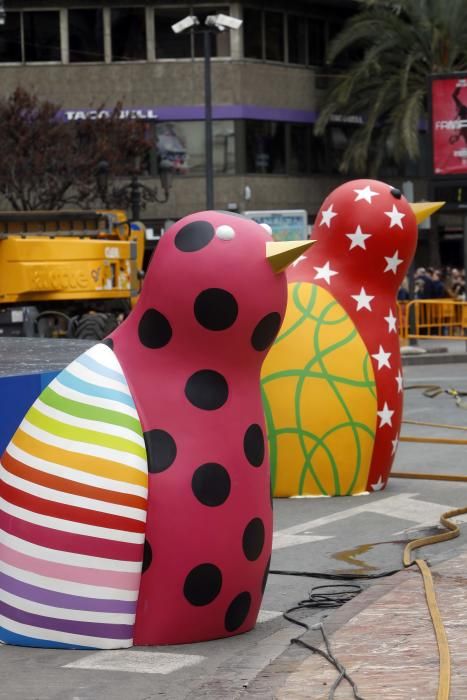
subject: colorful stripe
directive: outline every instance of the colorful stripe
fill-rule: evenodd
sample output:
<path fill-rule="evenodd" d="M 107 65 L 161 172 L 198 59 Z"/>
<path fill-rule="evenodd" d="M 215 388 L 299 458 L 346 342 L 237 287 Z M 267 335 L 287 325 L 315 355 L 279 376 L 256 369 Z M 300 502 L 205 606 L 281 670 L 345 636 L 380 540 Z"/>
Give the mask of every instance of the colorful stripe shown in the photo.
<path fill-rule="evenodd" d="M 9 593 L 44 605 L 60 607 L 61 608 L 75 610 L 88 610 L 96 612 L 115 613 L 135 613 L 136 602 L 120 600 L 95 599 L 51 591 L 26 583 L 5 574 L 0 573 L 0 588 Z"/>
<path fill-rule="evenodd" d="M 62 494 L 67 493 L 100 502 L 101 507 L 103 507 L 103 502 L 122 506 L 127 508 L 140 509 L 145 519 L 146 507 L 146 501 L 141 497 L 135 495 L 112 491 L 84 484 L 43 472 L 38 469 L 30 467 L 15 459 L 10 454 L 6 453 L 3 456 L 0 464 L 4 466 L 8 473 L 28 482 L 48 489 L 60 491 Z"/>
<path fill-rule="evenodd" d="M 64 580 L 76 584 L 84 584 L 88 593 L 91 587 L 101 587 L 101 590 L 92 591 L 94 594 L 106 592 L 102 589 L 102 568 L 93 568 L 68 564 L 57 563 L 48 559 L 43 559 L 25 554 L 14 550 L 6 545 L 0 545 L 0 557 L 2 561 L 2 568 L 6 574 L 10 571 L 20 577 L 26 574 L 27 580 L 31 581 L 37 578 L 33 574 L 49 579 L 51 578 L 56 580 L 55 584 L 50 580 L 44 584 L 60 591 L 63 587 Z M 118 589 L 106 591 L 110 595 L 122 596 L 122 591 L 133 591 L 137 590 L 140 574 L 135 572 L 105 570 L 106 589 Z M 10 567 L 19 568 L 17 572 L 11 571 Z M 78 590 L 79 586 L 74 585 L 72 590 Z"/>
<path fill-rule="evenodd" d="M 143 437 L 135 406 L 118 360 L 110 348 L 100 343 L 70 364 L 42 393 L 28 412 L 2 458 L 0 465 L 0 640 L 6 643 L 55 648 L 121 648 L 131 646 L 136 605 L 141 572 L 146 513 L 147 483 L 147 463 Z"/>

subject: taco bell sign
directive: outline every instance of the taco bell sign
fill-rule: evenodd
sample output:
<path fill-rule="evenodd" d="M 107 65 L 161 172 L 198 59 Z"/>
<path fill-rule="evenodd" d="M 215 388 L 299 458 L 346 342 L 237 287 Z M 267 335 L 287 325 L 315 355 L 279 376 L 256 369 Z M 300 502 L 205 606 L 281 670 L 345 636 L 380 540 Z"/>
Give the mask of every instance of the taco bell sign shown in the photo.
<path fill-rule="evenodd" d="M 99 110 L 93 109 L 67 110 L 62 110 L 61 114 L 66 121 L 91 120 L 95 120 L 108 118 L 112 116 L 113 110 L 104 108 Z M 124 108 L 119 111 L 119 118 L 124 119 L 133 119 L 149 121 L 158 119 L 158 114 L 153 108 L 146 108 L 126 109 Z"/>

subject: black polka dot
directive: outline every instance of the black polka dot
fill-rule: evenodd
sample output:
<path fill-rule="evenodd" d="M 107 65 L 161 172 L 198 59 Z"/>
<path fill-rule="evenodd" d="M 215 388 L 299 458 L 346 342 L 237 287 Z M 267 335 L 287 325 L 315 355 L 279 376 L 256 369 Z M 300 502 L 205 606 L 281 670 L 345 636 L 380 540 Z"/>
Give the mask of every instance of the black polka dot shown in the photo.
<path fill-rule="evenodd" d="M 281 323 L 281 315 L 277 312 L 272 312 L 264 317 L 256 326 L 252 335 L 251 342 L 255 350 L 260 351 L 264 351 L 274 340 L 279 330 Z"/>
<path fill-rule="evenodd" d="M 217 331 L 224 330 L 232 326 L 236 319 L 238 314 L 238 305 L 233 295 L 227 291 L 219 288 L 209 288 L 200 293 L 197 297 L 194 304 L 194 311 L 197 321 L 204 327 L 209 330 Z"/>
<path fill-rule="evenodd" d="M 223 375 L 213 370 L 200 370 L 192 375 L 188 380 L 185 387 L 185 393 L 188 400 L 195 406 L 204 410 L 214 410 L 220 408 L 227 400 L 229 391 L 227 382 Z"/>
<path fill-rule="evenodd" d="M 245 455 L 250 464 L 255 467 L 260 467 L 264 460 L 265 451 L 264 436 L 261 427 L 257 424 L 251 424 L 247 430 L 244 437 L 244 449 Z"/>
<path fill-rule="evenodd" d="M 225 618 L 225 627 L 227 631 L 232 632 L 238 629 L 244 622 L 249 612 L 251 605 L 251 595 L 247 592 L 242 592 L 231 602 L 227 610 Z"/>
<path fill-rule="evenodd" d="M 106 338 L 100 342 L 105 345 L 111 349 L 112 351 L 114 347 L 114 343 L 112 338 Z"/>
<path fill-rule="evenodd" d="M 401 191 L 399 189 L 395 188 L 391 188 L 390 192 L 392 196 L 393 196 L 398 199 L 400 199 L 402 195 Z"/>
<path fill-rule="evenodd" d="M 222 586 L 222 575 L 220 569 L 215 565 L 208 563 L 204 563 L 192 569 L 185 579 L 184 588 L 184 593 L 185 597 L 192 605 L 199 606 L 203 606 L 209 604 L 216 598 L 220 591 Z"/>
<path fill-rule="evenodd" d="M 271 557 L 270 557 L 267 563 L 264 573 L 262 583 L 262 591 L 263 595 L 266 587 L 270 566 L 271 561 Z"/>
<path fill-rule="evenodd" d="M 142 573 L 143 573 L 148 569 L 152 562 L 153 555 L 152 554 L 152 549 L 150 543 L 145 539 L 143 556 Z"/>
<path fill-rule="evenodd" d="M 253 561 L 257 560 L 261 553 L 264 545 L 265 533 L 264 524 L 260 518 L 253 518 L 248 524 L 245 529 L 242 542 L 244 554 L 249 561 Z"/>
<path fill-rule="evenodd" d="M 155 429 L 144 432 L 144 437 L 147 454 L 148 464 L 148 469 L 150 473 L 157 473 L 165 470 L 172 465 L 176 457 L 177 453 L 176 443 L 170 434 L 164 430 Z"/>
<path fill-rule="evenodd" d="M 197 468 L 192 479 L 192 489 L 195 496 L 201 503 L 207 506 L 218 506 L 224 503 L 229 496 L 231 485 L 230 477 L 227 471 L 222 465 L 215 463 L 206 463 Z"/>
<path fill-rule="evenodd" d="M 163 347 L 168 344 L 172 336 L 172 329 L 170 324 L 165 316 L 154 308 L 150 308 L 145 311 L 139 322 L 138 329 L 138 333 L 140 341 L 145 347 L 152 349 L 157 349 Z"/>
<path fill-rule="evenodd" d="M 181 252 L 194 252 L 206 247 L 213 238 L 215 234 L 215 231 L 213 227 L 209 222 L 200 220 L 192 222 L 186 225 L 179 230 L 174 239 L 175 245 Z"/>

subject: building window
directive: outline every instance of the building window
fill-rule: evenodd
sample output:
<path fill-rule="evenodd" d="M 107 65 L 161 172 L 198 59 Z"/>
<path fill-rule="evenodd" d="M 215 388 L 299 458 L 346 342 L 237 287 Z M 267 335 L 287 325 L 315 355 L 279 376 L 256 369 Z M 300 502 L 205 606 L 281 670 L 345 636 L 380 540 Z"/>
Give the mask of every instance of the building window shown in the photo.
<path fill-rule="evenodd" d="M 211 56 L 215 57 L 230 56 L 230 31 L 226 30 L 222 32 L 210 32 L 211 52 Z M 196 7 L 191 11 L 199 20 L 201 25 L 204 25 L 207 16 L 220 13 L 229 15 L 229 7 L 220 7 L 216 6 L 209 8 Z M 194 31 L 194 57 L 204 57 L 204 37 L 202 32 Z"/>
<path fill-rule="evenodd" d="M 111 8 L 111 15 L 112 61 L 125 61 L 146 60 L 146 41 L 145 12 L 144 8 Z"/>
<path fill-rule="evenodd" d="M 285 173 L 285 123 L 281 122 L 266 121 L 246 120 L 245 125 L 246 157 L 246 170 L 248 173 L 281 174 Z"/>
<path fill-rule="evenodd" d="M 6 12 L 5 24 L 0 25 L 0 63 L 22 62 L 21 37 L 20 12 Z"/>
<path fill-rule="evenodd" d="M 187 30 L 179 34 L 173 32 L 171 26 L 185 17 L 192 14 L 198 18 L 200 25 L 204 25 L 206 17 L 211 14 L 229 14 L 229 7 L 214 6 L 210 8 L 202 7 L 167 9 L 155 9 L 156 58 L 188 58 L 204 56 L 204 37 L 202 31 L 191 31 Z M 210 32 L 211 56 L 215 57 L 230 56 L 230 31 Z"/>
<path fill-rule="evenodd" d="M 160 9 L 156 7 L 155 12 L 155 32 L 156 58 L 166 59 L 167 58 L 191 58 L 191 39 L 190 32 L 183 32 L 177 35 L 172 31 L 171 26 L 185 17 L 190 13 L 189 8 L 180 8 Z"/>
<path fill-rule="evenodd" d="M 24 49 L 24 59 L 28 62 L 55 62 L 61 60 L 59 11 L 28 11 L 23 13 Z"/>
<path fill-rule="evenodd" d="M 323 65 L 329 43 L 343 25 L 344 19 L 336 20 L 331 17 L 318 17 L 302 16 L 270 10 L 261 10 L 245 6 L 243 13 L 244 22 L 243 29 L 244 57 L 254 59 L 279 62 L 286 62 L 297 65 Z M 287 43 L 285 39 L 285 22 L 287 26 Z"/>
<path fill-rule="evenodd" d="M 103 17 L 101 8 L 97 10 L 91 9 L 81 9 L 77 10 L 69 10 L 68 15 L 69 43 L 69 58 L 70 62 L 97 62 L 104 61 Z"/>
<path fill-rule="evenodd" d="M 263 58 L 262 37 L 262 11 L 246 7 L 245 6 L 243 13 L 243 25 L 244 55 L 246 58 L 261 59 Z"/>
<path fill-rule="evenodd" d="M 325 61 L 326 47 L 326 28 L 324 19 L 313 18 L 308 21 L 308 63 L 311 65 L 323 65 Z"/>
<path fill-rule="evenodd" d="M 205 125 L 203 121 L 179 121 L 175 122 L 165 122 L 156 124 L 157 150 L 161 158 L 172 162 L 176 173 L 190 175 L 204 175 L 206 167 L 205 156 Z M 234 122 L 230 120 L 214 120 L 212 124 L 213 130 L 213 162 L 214 172 L 218 174 L 235 174 L 235 141 Z"/>
<path fill-rule="evenodd" d="M 264 12 L 265 32 L 266 41 L 265 52 L 265 58 L 269 61 L 284 61 L 284 13 L 269 11 Z"/>
<path fill-rule="evenodd" d="M 304 17 L 293 15 L 287 15 L 288 41 L 288 62 L 296 64 L 306 65 L 307 61 L 307 25 Z"/>

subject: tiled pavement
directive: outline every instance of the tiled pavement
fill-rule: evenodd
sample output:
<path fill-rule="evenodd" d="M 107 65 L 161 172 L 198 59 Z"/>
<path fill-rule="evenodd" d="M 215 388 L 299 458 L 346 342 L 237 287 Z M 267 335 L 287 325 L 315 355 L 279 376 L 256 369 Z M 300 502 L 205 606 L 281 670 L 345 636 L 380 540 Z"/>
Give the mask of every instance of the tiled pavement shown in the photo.
<path fill-rule="evenodd" d="M 417 568 L 413 567 L 376 583 L 330 616 L 325 622 L 333 653 L 344 666 L 358 687 L 359 695 L 366 700 L 436 700 L 437 695 L 439 666 L 437 645 L 425 598 L 422 578 Z M 434 566 L 432 570 L 438 604 L 447 634 L 451 655 L 451 689 L 450 700 L 467 700 L 467 553 Z M 327 700 L 330 688 L 336 677 L 336 671 L 318 654 L 306 654 L 296 648 L 275 662 L 256 679 L 253 684 L 238 697 L 268 700 Z M 342 681 L 335 694 L 335 700 L 352 700 L 354 696 L 348 683 Z M 319 631 L 311 631 L 303 639 L 322 648 Z"/>

